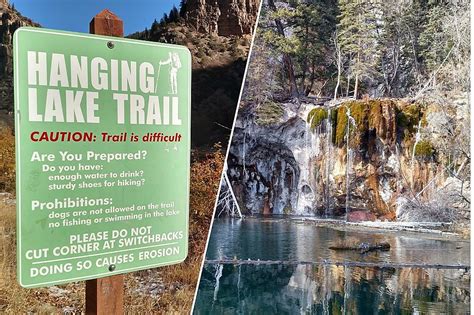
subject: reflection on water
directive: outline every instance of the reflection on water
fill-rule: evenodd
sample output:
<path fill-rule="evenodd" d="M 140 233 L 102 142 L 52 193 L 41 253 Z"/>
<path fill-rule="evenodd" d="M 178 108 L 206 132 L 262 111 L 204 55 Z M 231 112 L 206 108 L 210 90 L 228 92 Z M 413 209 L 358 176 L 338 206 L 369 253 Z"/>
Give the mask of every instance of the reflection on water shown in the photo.
<path fill-rule="evenodd" d="M 333 262 L 352 261 L 397 263 L 430 264 L 455 264 L 470 265 L 470 255 L 469 242 L 461 240 L 436 239 L 426 234 L 378 232 L 346 231 L 297 221 L 287 220 L 254 219 L 250 218 L 245 220 L 227 219 L 219 219 L 214 222 L 206 257 L 209 260 L 226 258 L 231 259 L 280 260 L 317 261 L 329 260 Z M 331 246 L 342 243 L 349 244 L 359 244 L 363 242 L 389 242 L 392 250 L 385 252 L 374 252 L 363 255 L 356 251 L 335 251 L 328 249 Z"/>
<path fill-rule="evenodd" d="M 469 273 L 464 270 L 443 270 L 412 268 L 367 268 L 335 266 L 281 265 L 222 265 L 206 264 L 202 275 L 195 307 L 195 314 L 296 314 L 300 313 L 319 314 L 469 314 Z M 217 285 L 216 278 L 216 270 L 220 270 L 221 274 Z"/>
<path fill-rule="evenodd" d="M 248 219 L 244 220 L 218 219 L 214 224 L 206 256 L 207 260 L 225 259 L 324 262 L 318 265 L 304 264 L 244 265 L 205 263 L 194 310 L 196 314 L 339 314 L 468 314 L 470 301 L 469 293 L 470 271 L 463 269 L 436 269 L 418 268 L 421 264 L 469 265 L 469 242 L 461 240 L 449 240 L 421 234 L 378 232 L 347 231 L 289 220 Z M 387 242 L 391 244 L 391 251 L 362 254 L 356 251 L 332 251 L 327 247 L 342 243 Z M 413 263 L 417 268 L 394 268 L 336 266 L 327 262 Z"/>

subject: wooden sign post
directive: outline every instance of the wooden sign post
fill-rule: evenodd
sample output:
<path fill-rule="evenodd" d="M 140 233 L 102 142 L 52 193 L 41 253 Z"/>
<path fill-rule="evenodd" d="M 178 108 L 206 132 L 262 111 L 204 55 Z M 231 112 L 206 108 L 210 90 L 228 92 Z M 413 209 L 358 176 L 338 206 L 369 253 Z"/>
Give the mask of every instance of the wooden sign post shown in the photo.
<path fill-rule="evenodd" d="M 86 314 L 96 314 L 100 315 L 117 314 L 123 314 L 124 277 L 124 275 L 115 275 L 113 276 L 105 277 L 86 281 L 86 294 L 85 298 Z M 97 14 L 91 21 L 89 29 L 91 34 L 104 35 L 108 36 L 123 37 L 123 22 L 120 18 L 110 11 L 106 9 Z"/>

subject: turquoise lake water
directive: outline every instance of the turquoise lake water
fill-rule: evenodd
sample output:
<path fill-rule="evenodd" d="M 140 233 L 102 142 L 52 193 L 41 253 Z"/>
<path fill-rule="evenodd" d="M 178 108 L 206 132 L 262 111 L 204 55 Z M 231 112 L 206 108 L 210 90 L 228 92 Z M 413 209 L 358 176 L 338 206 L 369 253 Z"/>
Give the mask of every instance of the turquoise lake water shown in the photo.
<path fill-rule="evenodd" d="M 449 239 L 430 234 L 359 230 L 349 230 L 341 226 L 337 227 L 319 226 L 311 223 L 288 219 L 249 218 L 244 220 L 232 219 L 217 219 L 214 223 L 206 257 L 208 263 L 204 267 L 194 310 L 196 314 L 468 314 L 470 303 L 470 268 L 453 268 L 453 265 L 469 266 L 469 242 L 461 239 Z M 371 252 L 362 254 L 358 251 L 330 251 L 329 246 L 345 244 L 358 244 L 362 242 L 389 242 L 391 249 L 385 252 Z M 425 264 L 440 265 L 439 268 L 422 268 Z M 276 262 L 271 264 L 259 264 L 257 260 Z M 371 267 L 356 265 L 370 262 Z M 402 264 L 411 264 L 413 267 L 398 267 Z M 244 261 L 246 264 L 236 264 L 231 261 Z M 257 263 L 246 263 L 249 259 Z M 226 263 L 215 262 L 223 259 Z"/>

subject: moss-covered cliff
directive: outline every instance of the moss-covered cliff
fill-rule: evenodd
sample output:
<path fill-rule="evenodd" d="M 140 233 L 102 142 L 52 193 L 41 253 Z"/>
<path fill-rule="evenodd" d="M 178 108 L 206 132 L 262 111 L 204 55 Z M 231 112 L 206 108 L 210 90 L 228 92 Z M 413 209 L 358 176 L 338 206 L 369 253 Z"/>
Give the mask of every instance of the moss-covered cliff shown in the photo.
<path fill-rule="evenodd" d="M 243 209 L 253 213 L 280 213 L 329 216 L 343 216 L 356 211 L 369 213 L 368 219 L 394 220 L 400 213 L 399 207 L 404 198 L 420 201 L 428 201 L 445 191 L 446 182 L 453 176 L 446 169 L 446 164 L 459 166 L 459 161 L 453 162 L 444 152 L 439 152 L 434 142 L 439 141 L 439 135 L 433 134 L 429 118 L 440 111 L 439 107 L 431 104 L 395 99 L 367 99 L 330 102 L 320 105 L 304 103 L 299 106 L 291 103 L 273 103 L 269 106 L 249 105 L 241 111 L 236 127 L 229 162 L 229 174 L 234 184 Z M 454 208 L 446 204 L 441 217 L 451 217 Z M 462 210 L 457 217 L 467 217 L 468 213 Z"/>

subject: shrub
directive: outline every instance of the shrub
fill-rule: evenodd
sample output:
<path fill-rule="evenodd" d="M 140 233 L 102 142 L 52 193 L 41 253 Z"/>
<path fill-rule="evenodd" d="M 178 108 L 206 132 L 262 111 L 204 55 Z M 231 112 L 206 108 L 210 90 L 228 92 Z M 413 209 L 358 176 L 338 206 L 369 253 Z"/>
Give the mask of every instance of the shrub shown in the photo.
<path fill-rule="evenodd" d="M 15 143 L 14 136 L 10 128 L 4 127 L 0 129 L 0 191 L 4 191 L 14 193 L 15 191 L 15 176 L 16 172 L 15 167 Z"/>
<path fill-rule="evenodd" d="M 434 154 L 434 149 L 432 145 L 429 141 L 425 140 L 420 140 L 416 145 L 414 149 L 415 150 L 414 153 L 416 157 L 425 158 L 431 158 Z"/>
<path fill-rule="evenodd" d="M 410 104 L 398 110 L 396 118 L 397 120 L 397 126 L 404 135 L 404 139 L 408 140 L 412 139 L 414 134 L 416 133 L 416 129 L 421 119 L 422 121 L 422 125 L 426 125 L 426 120 L 423 114 L 422 108 L 422 104 Z"/>
<path fill-rule="evenodd" d="M 334 139 L 335 144 L 339 146 L 343 144 L 344 142 L 348 120 L 346 112 L 347 110 L 345 106 L 340 106 L 337 110 L 337 116 L 335 132 L 335 141 Z"/>
<path fill-rule="evenodd" d="M 307 118 L 307 122 L 311 124 L 311 129 L 314 129 L 319 126 L 324 119 L 327 119 L 328 115 L 327 110 L 323 108 L 313 108 L 308 114 Z"/>

